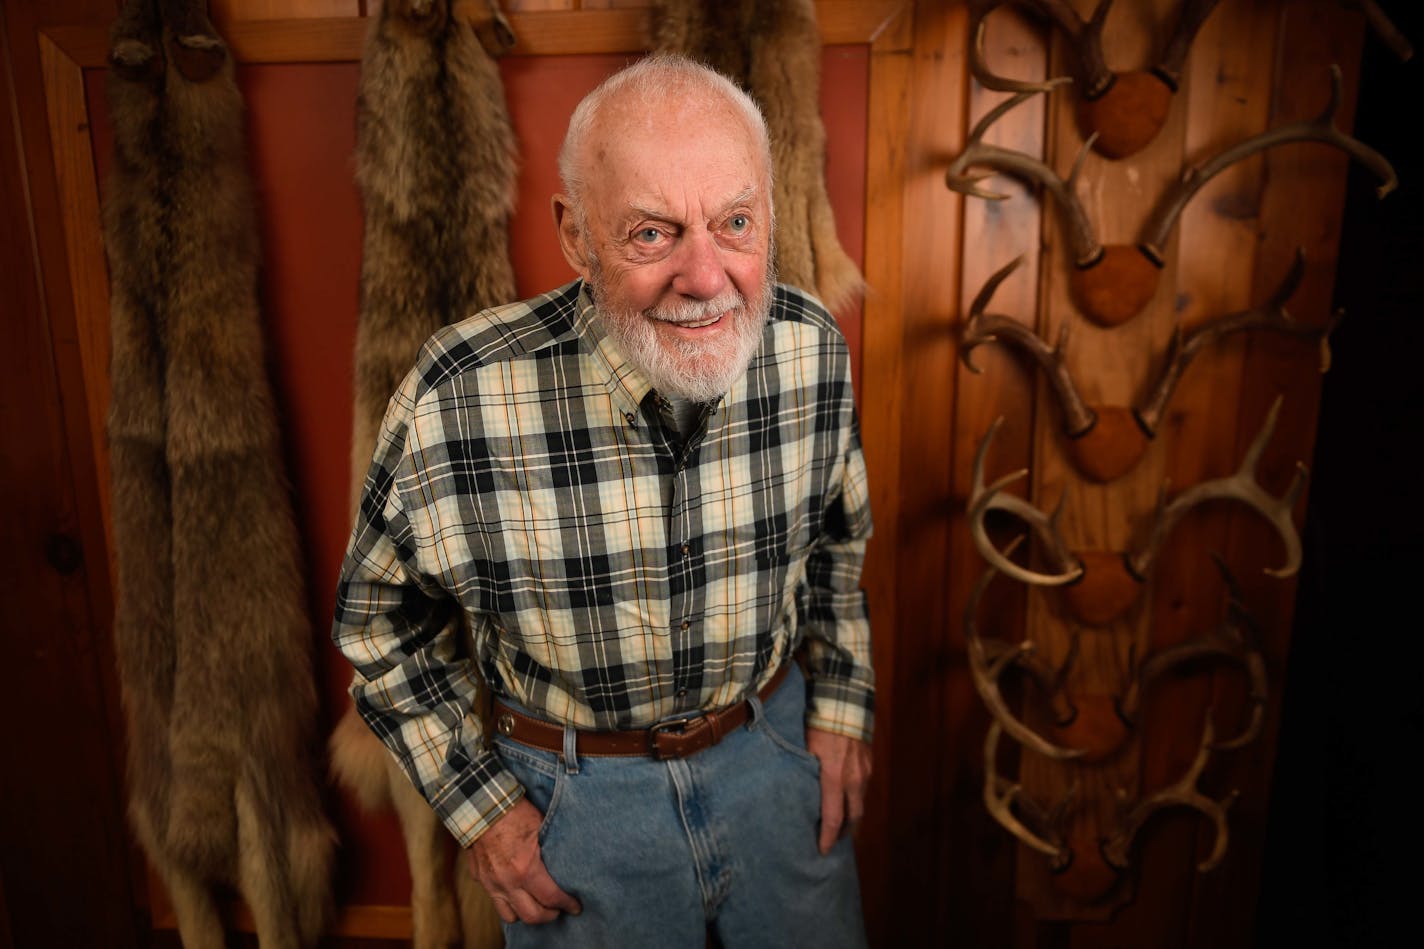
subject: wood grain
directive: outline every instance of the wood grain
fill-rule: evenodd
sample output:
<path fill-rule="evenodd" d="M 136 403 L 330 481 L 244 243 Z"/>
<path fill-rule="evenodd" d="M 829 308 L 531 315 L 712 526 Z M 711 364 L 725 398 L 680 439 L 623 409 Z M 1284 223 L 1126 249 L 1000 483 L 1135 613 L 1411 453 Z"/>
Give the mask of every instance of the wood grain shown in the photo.
<path fill-rule="evenodd" d="M 39 40 L 55 174 L 61 201 L 66 210 L 65 239 L 75 332 L 73 340 L 79 351 L 88 421 L 106 549 L 113 551 L 109 498 L 107 427 L 109 343 L 108 320 L 108 284 L 82 68 L 48 37 L 42 34 Z M 112 564 L 108 564 L 110 583 L 113 577 Z M 55 342 L 69 342 L 62 334 Z"/>
<path fill-rule="evenodd" d="M 877 734 L 894 735 L 897 709 L 895 679 L 882 671 L 895 669 L 898 623 L 897 581 L 900 525 L 894 515 L 901 467 L 900 436 L 904 405 L 902 391 L 903 283 L 903 193 L 898 184 L 905 176 L 908 108 L 912 78 L 907 50 L 915 17 L 910 4 L 904 4 L 893 29 L 880 30 L 871 46 L 867 127 L 864 273 L 869 288 L 864 300 L 858 402 L 876 532 L 869 544 L 862 581 L 870 603 L 877 685 Z M 898 816 L 887 780 L 872 783 L 857 851 L 865 887 L 864 898 L 868 929 L 879 932 L 893 915 L 894 896 L 876 883 L 887 880 L 898 857 L 888 844 Z M 875 773 L 891 772 L 890 743 L 882 738 L 873 745 Z"/>

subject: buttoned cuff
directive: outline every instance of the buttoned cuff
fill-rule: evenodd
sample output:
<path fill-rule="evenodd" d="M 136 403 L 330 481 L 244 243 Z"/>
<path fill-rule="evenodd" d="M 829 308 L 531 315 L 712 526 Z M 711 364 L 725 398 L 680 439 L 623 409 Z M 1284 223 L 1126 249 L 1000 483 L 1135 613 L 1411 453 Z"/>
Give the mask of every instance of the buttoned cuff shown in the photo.
<path fill-rule="evenodd" d="M 872 737 L 874 720 L 874 689 L 854 682 L 813 678 L 808 684 L 808 706 L 806 726 L 869 743 Z"/>
<path fill-rule="evenodd" d="M 495 754 L 485 751 L 477 755 L 470 767 L 463 769 L 458 778 L 435 795 L 430 804 L 463 849 L 478 839 L 525 794 L 525 790 L 516 778 L 502 766 Z"/>

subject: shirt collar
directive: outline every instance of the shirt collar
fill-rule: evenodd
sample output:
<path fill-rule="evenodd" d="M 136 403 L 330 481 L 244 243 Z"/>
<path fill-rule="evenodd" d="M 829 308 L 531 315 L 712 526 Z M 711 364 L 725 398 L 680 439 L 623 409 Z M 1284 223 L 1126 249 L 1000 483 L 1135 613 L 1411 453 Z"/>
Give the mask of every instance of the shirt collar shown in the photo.
<path fill-rule="evenodd" d="M 601 374 L 606 391 L 617 402 L 627 402 L 623 409 L 636 411 L 653 387 L 635 363 L 626 356 L 610 334 L 606 331 L 604 321 L 591 297 L 587 283 L 581 282 L 573 319 L 575 330 Z"/>

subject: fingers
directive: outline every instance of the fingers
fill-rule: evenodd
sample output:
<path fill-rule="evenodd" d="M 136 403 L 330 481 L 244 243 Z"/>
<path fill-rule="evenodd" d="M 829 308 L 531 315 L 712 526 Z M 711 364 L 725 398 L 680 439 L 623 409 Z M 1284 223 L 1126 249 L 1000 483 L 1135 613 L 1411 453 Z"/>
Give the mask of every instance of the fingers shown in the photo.
<path fill-rule="evenodd" d="M 510 895 L 509 901 L 515 914 L 520 921 L 526 924 L 535 925 L 550 922 L 557 918 L 561 914 L 558 910 L 542 904 L 525 890 L 519 890 Z"/>
<path fill-rule="evenodd" d="M 823 767 L 821 775 L 821 817 L 818 847 L 822 855 L 828 854 L 841 834 L 845 810 L 845 795 L 838 776 L 831 777 L 828 769 Z"/>
<path fill-rule="evenodd" d="M 502 922 L 511 924 L 517 921 L 518 917 L 508 899 L 501 895 L 490 894 L 491 901 L 495 908 Z"/>
<path fill-rule="evenodd" d="M 809 728 L 807 732 L 807 748 L 820 761 L 821 819 L 817 848 L 823 855 L 829 853 L 838 838 L 855 827 L 864 815 L 866 790 L 871 770 L 870 745 L 853 739 Z"/>
<path fill-rule="evenodd" d="M 851 755 L 847 758 L 843 782 L 846 796 L 849 826 L 853 829 L 864 816 L 866 796 L 872 766 L 869 746 L 858 741 L 852 747 Z"/>
<path fill-rule="evenodd" d="M 847 817 L 847 823 L 851 829 L 858 825 L 865 813 L 865 790 L 866 784 L 864 780 L 852 780 L 845 785 L 845 793 Z"/>
<path fill-rule="evenodd" d="M 507 923 L 519 921 L 529 924 L 545 923 L 557 918 L 562 911 L 574 914 L 582 912 L 578 901 L 562 890 L 552 878 L 542 860 L 537 835 L 542 814 L 522 798 L 469 848 L 468 857 L 470 874 L 487 890 L 501 919 Z"/>
<path fill-rule="evenodd" d="M 562 913 L 578 914 L 582 911 L 579 902 L 560 888 L 547 871 L 541 860 L 530 866 L 522 880 L 496 879 L 494 875 L 481 873 L 477 862 L 472 855 L 469 862 L 471 873 L 489 893 L 497 913 L 505 923 L 522 922 L 530 925 L 551 922 Z"/>
<path fill-rule="evenodd" d="M 550 908 L 556 915 L 559 910 L 573 915 L 578 915 L 581 911 L 581 905 L 576 899 L 561 889 L 553 879 L 541 859 L 536 867 L 531 868 L 530 878 L 526 884 L 526 890 L 541 906 Z"/>

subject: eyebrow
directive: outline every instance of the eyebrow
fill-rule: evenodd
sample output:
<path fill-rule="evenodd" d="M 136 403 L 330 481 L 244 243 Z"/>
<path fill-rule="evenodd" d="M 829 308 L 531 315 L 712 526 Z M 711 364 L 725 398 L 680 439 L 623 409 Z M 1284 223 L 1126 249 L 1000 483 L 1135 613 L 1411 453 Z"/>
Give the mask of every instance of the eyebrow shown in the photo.
<path fill-rule="evenodd" d="M 738 205 L 750 204 L 760 191 L 756 186 L 751 186 L 735 195 L 714 211 L 710 218 L 716 219 Z M 675 220 L 664 210 L 641 205 L 636 203 L 631 203 L 628 208 L 632 213 L 629 217 L 644 217 L 674 223 L 682 223 Z"/>

